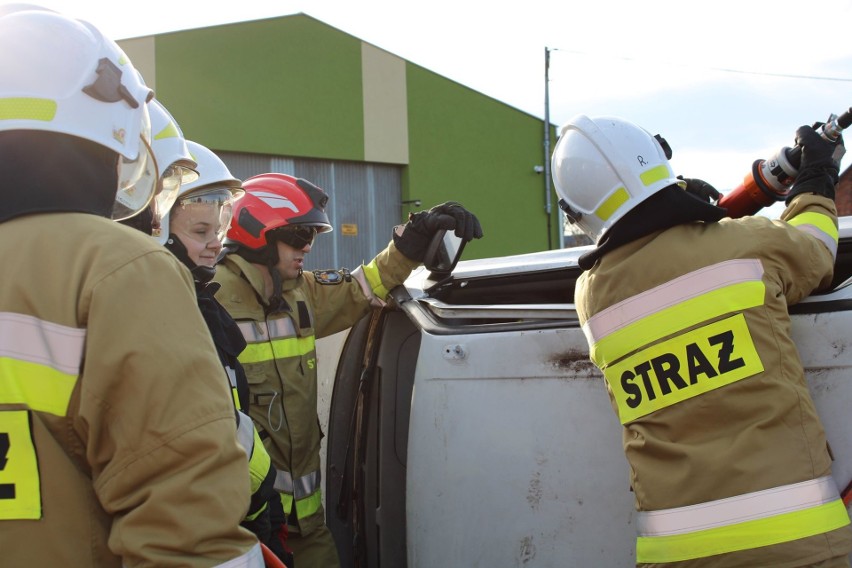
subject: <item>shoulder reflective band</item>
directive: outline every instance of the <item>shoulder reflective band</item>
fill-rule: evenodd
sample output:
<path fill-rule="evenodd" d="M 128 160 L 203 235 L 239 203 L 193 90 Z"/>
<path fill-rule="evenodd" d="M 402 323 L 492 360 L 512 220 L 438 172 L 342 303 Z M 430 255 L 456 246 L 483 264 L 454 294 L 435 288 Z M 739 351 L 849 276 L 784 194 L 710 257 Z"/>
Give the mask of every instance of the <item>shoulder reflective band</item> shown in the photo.
<path fill-rule="evenodd" d="M 590 348 L 590 356 L 597 366 L 602 368 L 640 347 L 682 330 L 723 315 L 762 305 L 764 301 L 765 287 L 762 281 L 763 269 L 760 261 L 753 259 L 737 259 L 705 267 L 682 276 L 611 306 L 589 319 L 582 327 Z"/>
<path fill-rule="evenodd" d="M 680 508 L 639 513 L 637 517 L 637 563 L 661 563 L 676 562 L 788 542 L 828 532 L 848 525 L 850 521 L 833 479 L 827 477 Z"/>
<path fill-rule="evenodd" d="M 800 230 L 814 236 L 826 245 L 831 253 L 832 257 L 836 259 L 839 235 L 837 227 L 834 221 L 828 216 L 820 213 L 812 212 L 805 212 L 794 217 L 788 221 L 789 224 L 796 227 Z"/>
<path fill-rule="evenodd" d="M 759 373 L 764 369 L 753 342 L 743 314 L 733 316 L 693 330 L 649 347 L 604 369 L 604 375 L 617 406 L 620 422 L 625 424 L 656 411 Z"/>
<path fill-rule="evenodd" d="M 367 265 L 362 265 L 363 272 L 374 295 L 380 299 L 384 300 L 388 296 L 389 292 L 384 286 L 382 282 L 376 259 L 374 259 Z"/>
<path fill-rule="evenodd" d="M 0 404 L 24 404 L 33 410 L 62 416 L 66 414 L 71 395 L 78 377 L 84 350 L 86 330 L 64 326 L 22 314 L 3 312 L 0 316 Z"/>
<path fill-rule="evenodd" d="M 30 428 L 29 413 L 23 409 L 15 411 L 0 411 L 0 520 L 33 520 L 40 519 L 42 515 L 41 506 L 40 483 L 37 458 Z"/>
<path fill-rule="evenodd" d="M 286 514 L 290 513 L 294 496 L 296 501 L 297 517 L 303 519 L 317 512 L 322 502 L 322 495 L 320 490 L 321 476 L 320 471 L 315 471 L 300 478 L 294 482 L 290 473 L 279 469 L 276 476 L 274 487 L 280 494 L 283 507 Z"/>
<path fill-rule="evenodd" d="M 247 321 L 237 322 L 248 345 L 238 357 L 239 361 L 244 364 L 261 362 L 300 356 L 310 353 L 315 347 L 315 336 L 298 337 L 292 321 L 289 317 L 285 317 L 267 321 L 265 325 L 261 322 Z"/>

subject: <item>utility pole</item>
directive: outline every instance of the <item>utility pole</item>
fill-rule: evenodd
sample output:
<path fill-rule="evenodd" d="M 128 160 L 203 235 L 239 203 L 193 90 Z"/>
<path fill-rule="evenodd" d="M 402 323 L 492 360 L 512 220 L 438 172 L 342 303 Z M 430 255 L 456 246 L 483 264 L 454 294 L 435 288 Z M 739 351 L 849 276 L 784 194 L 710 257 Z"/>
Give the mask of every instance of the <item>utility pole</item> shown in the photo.
<path fill-rule="evenodd" d="M 552 226 L 551 222 L 552 214 L 550 150 L 549 81 L 549 71 L 550 49 L 545 46 L 545 71 L 544 75 L 545 79 L 544 114 L 544 166 L 543 170 L 544 176 L 545 198 L 545 212 L 547 216 L 547 234 L 548 250 L 552 249 Z M 560 249 L 562 246 L 562 237 L 560 237 Z"/>

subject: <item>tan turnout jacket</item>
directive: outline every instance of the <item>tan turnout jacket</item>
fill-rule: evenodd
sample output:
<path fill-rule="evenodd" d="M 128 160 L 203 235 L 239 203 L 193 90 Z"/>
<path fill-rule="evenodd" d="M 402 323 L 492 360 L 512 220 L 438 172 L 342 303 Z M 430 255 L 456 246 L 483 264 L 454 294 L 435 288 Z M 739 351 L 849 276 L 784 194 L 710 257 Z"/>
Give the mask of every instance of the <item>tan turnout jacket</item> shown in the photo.
<path fill-rule="evenodd" d="M 153 566 L 210 567 L 233 561 L 228 566 L 263 566 L 255 537 L 239 525 L 249 505 L 249 481 L 246 455 L 236 442 L 233 406 L 211 338 L 198 310 L 190 275 L 168 251 L 137 231 L 93 215 L 57 213 L 25 216 L 0 224 L 0 258 L 5 269 L 0 294 L 0 536 L 0 563 L 4 566 L 84 567 Z"/>
<path fill-rule="evenodd" d="M 594 362 L 604 371 L 612 404 L 625 429 L 623 439 L 637 510 L 637 563 L 651 565 L 767 567 L 801 566 L 848 553 L 852 544 L 848 517 L 831 478 L 831 458 L 823 430 L 808 389 L 796 347 L 791 338 L 788 308 L 831 280 L 837 243 L 836 212 L 832 200 L 813 195 L 800 195 L 783 213 L 781 222 L 759 217 L 686 224 L 651 234 L 609 252 L 578 280 L 575 299 Z"/>

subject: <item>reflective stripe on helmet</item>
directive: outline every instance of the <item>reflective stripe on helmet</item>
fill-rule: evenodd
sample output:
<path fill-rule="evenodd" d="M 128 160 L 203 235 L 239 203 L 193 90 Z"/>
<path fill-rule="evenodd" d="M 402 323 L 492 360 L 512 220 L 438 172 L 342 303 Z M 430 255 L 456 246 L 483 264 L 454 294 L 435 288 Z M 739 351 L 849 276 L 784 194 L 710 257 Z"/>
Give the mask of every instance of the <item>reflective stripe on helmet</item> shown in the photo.
<path fill-rule="evenodd" d="M 32 120 L 48 122 L 52 121 L 56 115 L 57 109 L 57 103 L 53 100 L 28 97 L 12 97 L 0 99 L 0 120 Z"/>
<path fill-rule="evenodd" d="M 592 118 L 578 114 L 560 129 L 560 136 L 551 158 L 553 181 L 562 209 L 569 212 L 569 219 L 596 241 L 614 224 L 637 205 L 661 189 L 682 183 L 675 176 L 669 162 L 670 148 L 662 145 L 661 138 L 654 136 L 631 122 L 615 117 L 600 117 Z"/>
<path fill-rule="evenodd" d="M 839 495 L 833 477 L 826 477 L 684 507 L 639 513 L 637 517 L 637 563 L 659 563 L 676 562 L 782 543 L 824 533 L 848 525 L 849 517 Z"/>

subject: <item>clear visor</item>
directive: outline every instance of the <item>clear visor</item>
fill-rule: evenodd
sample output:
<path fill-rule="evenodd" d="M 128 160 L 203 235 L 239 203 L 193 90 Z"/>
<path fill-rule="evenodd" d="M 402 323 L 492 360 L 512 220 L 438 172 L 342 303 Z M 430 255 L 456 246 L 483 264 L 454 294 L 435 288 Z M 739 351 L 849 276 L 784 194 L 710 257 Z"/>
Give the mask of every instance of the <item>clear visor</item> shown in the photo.
<path fill-rule="evenodd" d="M 155 210 L 161 215 L 169 211 L 174 204 L 179 194 L 182 185 L 196 181 L 200 175 L 196 171 L 186 166 L 177 163 L 167 167 L 160 179 L 160 188 L 155 198 L 156 205 Z"/>
<path fill-rule="evenodd" d="M 170 212 L 170 232 L 196 241 L 200 243 L 208 243 L 215 239 L 221 242 L 226 234 L 233 215 L 233 206 L 234 200 L 232 192 L 228 189 L 215 189 L 195 194 L 179 199 Z"/>
<path fill-rule="evenodd" d="M 146 208 L 153 197 L 158 186 L 157 164 L 150 146 L 142 136 L 139 153 L 135 160 L 130 160 L 119 154 L 118 171 L 118 187 L 111 217 L 114 220 L 123 220 L 134 216 Z"/>

